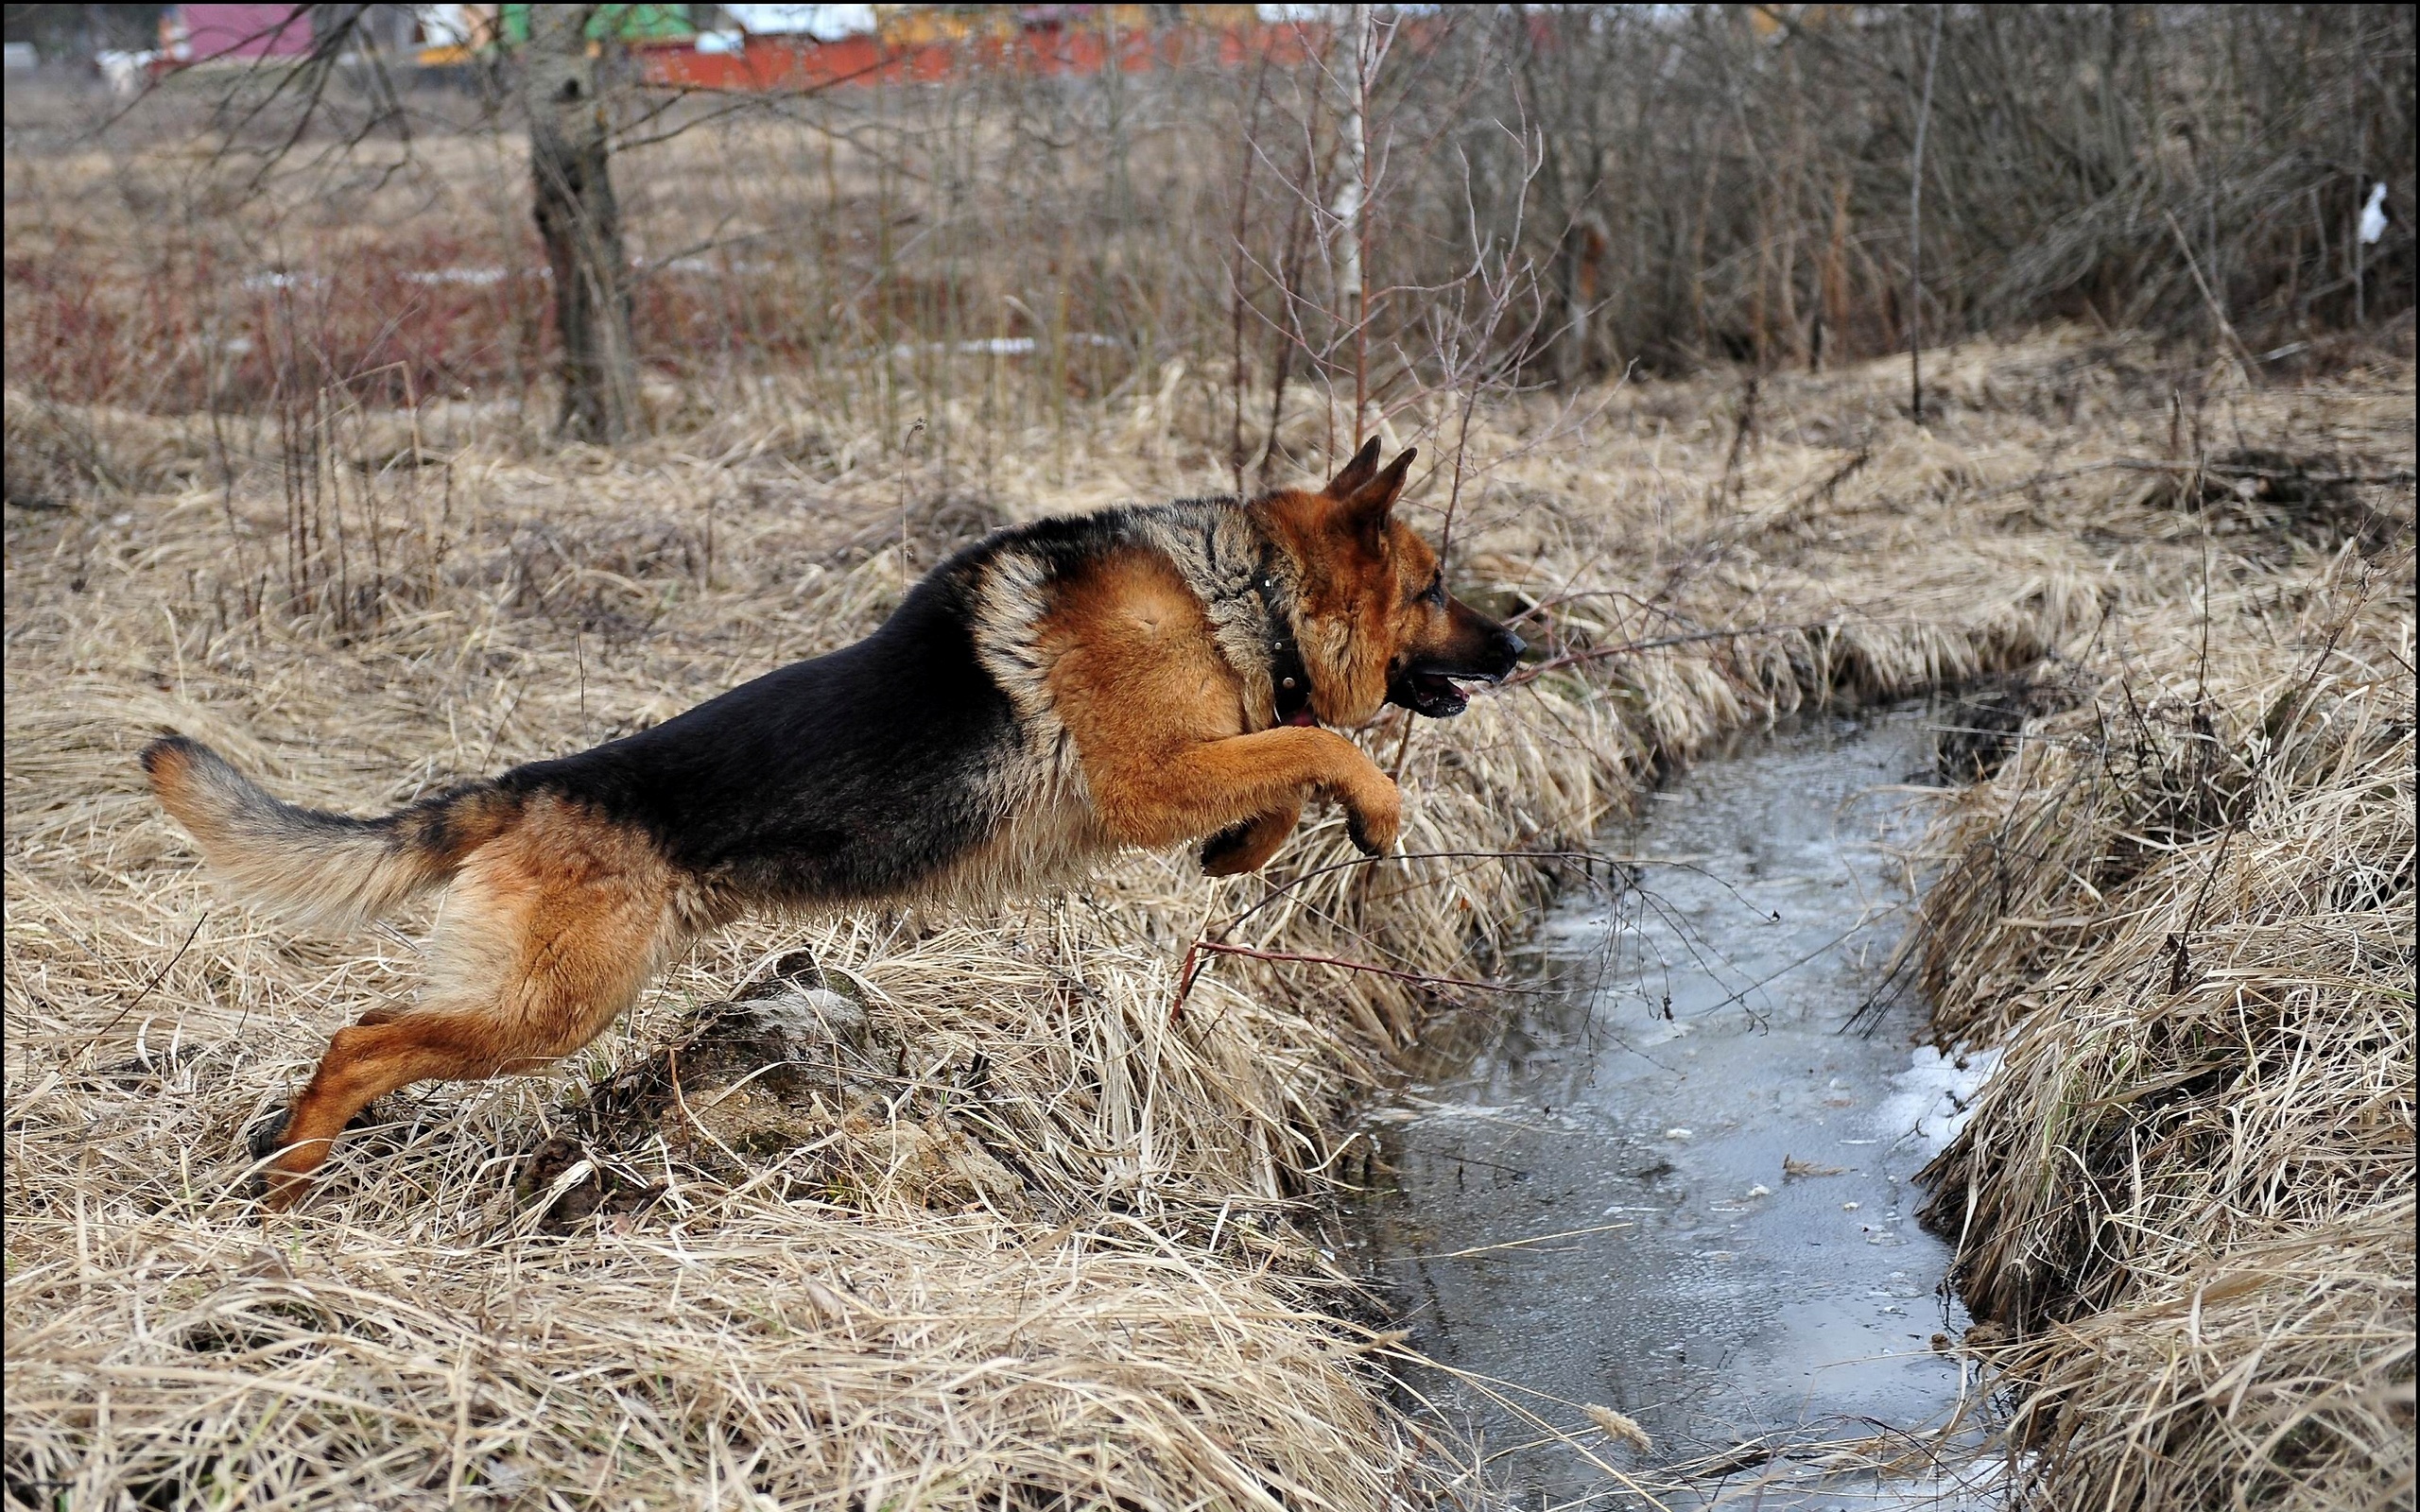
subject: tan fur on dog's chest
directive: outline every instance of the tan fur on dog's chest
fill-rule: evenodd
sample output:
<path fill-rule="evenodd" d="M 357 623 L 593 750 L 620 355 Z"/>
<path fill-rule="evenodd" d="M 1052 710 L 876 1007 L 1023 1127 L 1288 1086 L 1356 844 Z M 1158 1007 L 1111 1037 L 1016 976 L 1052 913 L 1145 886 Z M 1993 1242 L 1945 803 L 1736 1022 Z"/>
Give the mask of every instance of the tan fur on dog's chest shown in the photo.
<path fill-rule="evenodd" d="M 1241 733 L 1246 730 L 1243 683 L 1219 648 L 1213 625 L 1201 601 L 1167 558 L 1140 546 L 1108 554 L 1080 577 L 1063 583 L 1054 605 L 1036 625 L 1035 639 L 1048 667 L 1045 677 L 1056 714 L 1078 736 L 1079 757 L 1097 788 L 1101 767 L 1160 761 L 1187 745 Z"/>

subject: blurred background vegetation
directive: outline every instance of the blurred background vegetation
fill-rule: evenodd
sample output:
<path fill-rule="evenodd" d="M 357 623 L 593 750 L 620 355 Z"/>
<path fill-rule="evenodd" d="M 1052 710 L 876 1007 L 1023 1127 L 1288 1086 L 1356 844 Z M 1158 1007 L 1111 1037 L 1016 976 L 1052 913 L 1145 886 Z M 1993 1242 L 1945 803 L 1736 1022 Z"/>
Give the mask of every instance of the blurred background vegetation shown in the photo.
<path fill-rule="evenodd" d="M 530 151 L 532 69 L 550 55 L 521 7 L 8 7 L 7 382 L 42 397 L 161 412 L 245 412 L 333 384 L 397 404 L 439 396 L 527 401 L 543 387 L 602 381 L 563 360 L 562 267 L 583 267 L 598 320 L 627 320 L 629 362 L 709 406 L 765 372 L 807 376 L 837 411 L 875 404 L 892 435 L 908 415 L 955 416 L 1063 423 L 1064 405 L 1173 383 L 1221 414 L 1214 452 L 1237 479 L 1272 457 L 1288 387 L 1306 384 L 1373 419 L 1471 383 L 1570 385 L 1623 370 L 1675 374 L 1714 361 L 1804 369 L 2053 320 L 2216 341 L 2252 364 L 2306 362 L 2330 339 L 2412 307 L 2413 11 L 2408 7 L 596 7 L 561 29 L 596 94 L 586 264 L 541 235 Z M 664 418 L 632 404 L 605 420 L 561 396 L 531 412 L 604 438 Z M 2358 233 L 2378 184 L 2390 223 L 2374 244 Z"/>

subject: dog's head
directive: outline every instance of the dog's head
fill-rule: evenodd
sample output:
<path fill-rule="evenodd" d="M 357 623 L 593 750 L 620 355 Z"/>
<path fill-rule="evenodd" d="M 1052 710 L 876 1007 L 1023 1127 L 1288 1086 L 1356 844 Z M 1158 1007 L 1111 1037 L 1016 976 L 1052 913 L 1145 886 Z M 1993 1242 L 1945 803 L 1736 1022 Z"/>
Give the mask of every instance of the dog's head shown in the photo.
<path fill-rule="evenodd" d="M 1467 696 L 1457 682 L 1499 680 L 1512 671 L 1524 645 L 1517 636 L 1447 593 L 1435 550 L 1392 513 L 1416 453 L 1408 449 L 1381 470 L 1374 438 L 1318 492 L 1288 490 L 1261 501 L 1270 524 L 1301 571 L 1296 627 L 1312 687 L 1312 711 L 1326 724 L 1360 724 L 1389 701 L 1428 717 L 1450 717 L 1467 707 Z"/>

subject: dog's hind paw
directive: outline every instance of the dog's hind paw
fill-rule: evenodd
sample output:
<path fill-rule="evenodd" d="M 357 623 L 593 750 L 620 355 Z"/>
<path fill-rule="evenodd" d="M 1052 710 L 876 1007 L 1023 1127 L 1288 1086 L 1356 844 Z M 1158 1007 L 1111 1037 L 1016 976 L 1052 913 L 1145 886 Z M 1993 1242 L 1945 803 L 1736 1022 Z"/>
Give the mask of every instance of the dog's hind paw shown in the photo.
<path fill-rule="evenodd" d="M 254 1160 L 265 1160 L 276 1154 L 283 1146 L 283 1136 L 287 1125 L 289 1114 L 282 1110 L 272 1118 L 253 1127 L 247 1141 L 249 1148 Z"/>
<path fill-rule="evenodd" d="M 252 1127 L 243 1139 L 254 1162 L 262 1167 L 254 1171 L 249 1184 L 250 1196 L 276 1211 L 290 1207 L 312 1179 L 308 1175 L 283 1171 L 268 1162 L 290 1146 L 286 1136 L 292 1117 L 290 1108 L 283 1109 Z M 343 1133 L 356 1133 L 374 1128 L 382 1122 L 380 1103 L 374 1101 L 356 1112 L 344 1126 Z"/>
<path fill-rule="evenodd" d="M 253 1127 L 245 1141 L 254 1162 L 265 1162 L 279 1152 L 284 1146 L 283 1137 L 289 1121 L 289 1111 L 283 1110 Z M 268 1166 L 264 1165 L 253 1172 L 248 1184 L 250 1196 L 255 1201 L 265 1200 L 269 1193 Z"/>

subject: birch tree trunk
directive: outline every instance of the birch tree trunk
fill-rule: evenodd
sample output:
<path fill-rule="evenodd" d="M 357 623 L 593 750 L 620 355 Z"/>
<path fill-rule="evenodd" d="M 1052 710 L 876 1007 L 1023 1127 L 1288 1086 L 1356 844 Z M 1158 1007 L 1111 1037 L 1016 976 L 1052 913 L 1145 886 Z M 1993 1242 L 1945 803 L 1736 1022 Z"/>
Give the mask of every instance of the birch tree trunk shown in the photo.
<path fill-rule="evenodd" d="M 1924 148 L 1942 35 L 1944 6 L 1933 7 L 1931 40 L 1926 56 L 1922 98 L 1916 117 L 1910 168 L 1909 354 L 1910 364 L 1911 415 L 1916 423 L 1923 423 L 1924 412 L 1920 352 L 1922 336 L 1923 300 L 1921 213 Z"/>
<path fill-rule="evenodd" d="M 1338 226 L 1337 318 L 1347 322 L 1353 343 L 1355 374 L 1354 440 L 1357 447 L 1362 438 L 1367 378 L 1366 349 L 1367 300 L 1363 266 L 1363 214 L 1367 186 L 1367 60 L 1370 42 L 1368 6 L 1348 6 L 1341 38 L 1344 74 L 1340 126 L 1342 153 L 1340 181 L 1332 208 Z"/>
<path fill-rule="evenodd" d="M 534 6 L 527 9 L 531 34 L 524 57 L 523 101 L 529 127 L 534 215 L 551 270 L 560 341 L 562 394 L 557 431 L 566 438 L 611 444 L 628 437 L 637 415 L 637 371 L 632 335 L 630 272 L 610 171 L 609 119 L 584 34 L 593 7 Z"/>

